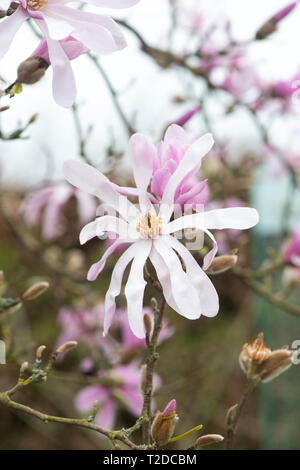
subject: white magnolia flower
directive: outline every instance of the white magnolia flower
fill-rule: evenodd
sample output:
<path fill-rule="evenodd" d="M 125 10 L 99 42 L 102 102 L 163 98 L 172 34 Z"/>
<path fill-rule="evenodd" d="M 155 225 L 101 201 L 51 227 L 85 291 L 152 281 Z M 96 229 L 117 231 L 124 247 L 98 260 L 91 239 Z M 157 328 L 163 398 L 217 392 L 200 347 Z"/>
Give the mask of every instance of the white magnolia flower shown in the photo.
<path fill-rule="evenodd" d="M 67 161 L 64 166 L 65 177 L 73 185 L 96 196 L 116 211 L 120 216 L 103 215 L 84 227 L 80 235 L 80 242 L 84 243 L 103 232 L 115 232 L 120 237 L 106 250 L 101 259 L 89 269 L 88 280 L 95 280 L 104 267 L 107 259 L 121 243 L 127 242 L 131 244 L 118 260 L 113 270 L 110 285 L 105 298 L 105 311 L 104 334 L 109 330 L 116 308 L 115 298 L 120 294 L 124 270 L 132 262 L 128 279 L 125 287 L 129 324 L 135 335 L 140 338 L 145 336 L 143 320 L 143 297 L 146 284 L 143 273 L 145 263 L 149 258 L 155 269 L 167 303 L 177 312 L 188 319 L 197 319 L 202 315 L 213 318 L 218 312 L 219 306 L 217 293 L 211 281 L 185 246 L 172 235 L 179 230 L 192 228 L 206 232 L 214 242 L 214 249 L 204 258 L 204 270 L 209 266 L 217 250 L 217 245 L 209 229 L 247 229 L 257 224 L 259 219 L 257 211 L 251 208 L 239 207 L 214 210 L 187 215 L 170 221 L 174 210 L 174 199 L 176 190 L 184 178 L 198 166 L 203 157 L 212 149 L 213 141 L 211 134 L 206 134 L 194 142 L 188 149 L 167 183 L 160 203 L 153 204 L 153 196 L 148 194 L 148 187 L 152 176 L 155 148 L 142 134 L 135 134 L 130 141 L 130 152 L 139 200 L 139 208 L 132 204 L 125 195 L 120 195 L 120 190 L 95 168 L 77 161 Z M 180 257 L 185 266 L 185 271 L 181 265 Z"/>

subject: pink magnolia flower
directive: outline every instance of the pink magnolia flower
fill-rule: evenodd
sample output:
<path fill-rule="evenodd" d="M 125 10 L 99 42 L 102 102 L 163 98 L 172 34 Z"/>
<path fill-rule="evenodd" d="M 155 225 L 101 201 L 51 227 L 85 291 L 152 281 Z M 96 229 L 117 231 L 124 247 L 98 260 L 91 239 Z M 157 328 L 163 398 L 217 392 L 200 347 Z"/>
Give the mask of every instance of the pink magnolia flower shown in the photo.
<path fill-rule="evenodd" d="M 59 105 L 64 106 L 68 106 L 72 105 L 75 99 L 76 90 L 76 86 L 70 88 L 70 81 L 61 80 L 60 74 L 54 73 L 53 76 L 53 95 L 55 100 Z M 73 60 L 77 58 L 81 55 L 89 52 L 89 49 L 82 44 L 82 43 L 71 36 L 68 37 L 59 41 L 62 48 L 69 61 Z M 51 65 L 51 58 L 50 58 L 48 45 L 46 40 L 43 40 L 32 54 L 31 57 L 39 57 L 43 59 L 48 65 Z M 72 70 L 69 72 L 72 73 L 72 82 L 75 83 L 75 81 Z M 54 65 L 55 68 L 55 62 Z"/>
<path fill-rule="evenodd" d="M 9 48 L 16 33 L 25 20 L 33 19 L 47 42 L 49 54 L 49 58 L 53 68 L 54 82 L 54 94 L 57 100 L 66 106 L 70 106 L 74 100 L 75 94 L 75 83 L 68 57 L 60 41 L 70 35 L 79 41 L 88 49 L 100 54 L 108 54 L 126 47 L 126 42 L 120 29 L 110 17 L 87 12 L 66 5 L 73 0 L 19 0 L 16 12 L 0 22 L 0 59 L 4 56 Z M 126 8 L 137 4 L 140 0 L 84 0 L 84 2 L 100 7 L 115 8 Z M 59 94 L 62 89 L 63 95 Z M 60 82 L 65 84 L 60 86 Z"/>
<path fill-rule="evenodd" d="M 79 392 L 75 400 L 75 405 L 78 410 L 84 413 L 89 413 L 92 409 L 94 401 L 98 400 L 100 405 L 99 410 L 95 419 L 95 423 L 107 429 L 112 429 L 114 425 L 117 411 L 117 406 L 116 397 L 123 403 L 125 408 L 135 416 L 139 416 L 141 412 L 143 404 L 143 397 L 140 390 L 141 371 L 136 364 L 118 366 L 104 375 L 102 370 L 98 373 L 101 378 L 105 377 L 115 379 L 117 385 L 111 388 L 106 388 L 101 385 L 94 385 L 86 387 Z M 154 378 L 155 387 L 158 388 L 160 384 L 160 380 L 157 374 Z"/>
<path fill-rule="evenodd" d="M 287 245 L 283 254 L 285 262 L 296 267 L 300 268 L 300 224 L 295 231 L 292 238 Z"/>
<path fill-rule="evenodd" d="M 58 323 L 61 328 L 61 333 L 56 344 L 62 344 L 71 340 L 79 340 L 84 342 L 90 347 L 100 347 L 104 352 L 111 363 L 118 363 L 124 354 L 132 349 L 138 348 L 142 349 L 146 347 L 145 341 L 135 336 L 129 327 L 125 308 L 116 310 L 117 326 L 120 330 L 117 336 L 121 339 L 116 339 L 115 335 L 110 335 L 103 338 L 101 332 L 103 325 L 105 314 L 105 309 L 104 304 L 99 304 L 90 309 L 86 308 L 75 310 L 69 307 L 65 307 L 60 310 L 58 317 Z M 159 340 L 160 343 L 168 338 L 174 333 L 174 329 L 169 326 L 164 320 Z M 143 314 L 148 314 L 153 321 L 154 319 L 154 314 L 151 308 L 144 308 Z"/>
<path fill-rule="evenodd" d="M 91 267 L 88 273 L 88 280 L 95 280 L 104 267 L 107 259 L 116 249 L 120 243 L 127 242 L 131 244 L 120 257 L 113 270 L 110 285 L 105 297 L 105 310 L 104 335 L 109 331 L 116 309 L 116 297 L 120 294 L 124 272 L 129 263 L 132 263 L 125 290 L 128 317 L 130 326 L 135 335 L 140 338 L 145 336 L 143 320 L 143 299 L 146 283 L 143 276 L 144 265 L 149 258 L 155 269 L 167 302 L 176 312 L 189 319 L 197 319 L 202 315 L 213 317 L 218 313 L 219 306 L 217 293 L 212 283 L 186 247 L 172 234 L 180 230 L 195 229 L 207 234 L 213 240 L 214 248 L 204 257 L 204 269 L 208 268 L 217 251 L 217 244 L 209 229 L 247 229 L 259 223 L 256 209 L 246 208 L 228 208 L 190 214 L 170 221 L 174 211 L 175 197 L 177 190 L 186 178 L 198 168 L 202 159 L 212 149 L 213 141 L 211 134 L 207 134 L 198 139 L 185 150 L 181 149 L 181 140 L 173 149 L 182 151 L 181 158 L 166 184 L 159 204 L 152 204 L 147 189 L 151 180 L 157 157 L 156 149 L 142 134 L 136 134 L 130 138 L 130 152 L 134 176 L 139 196 L 139 207 L 133 204 L 124 196 L 119 194 L 107 178 L 95 168 L 78 161 L 67 161 L 64 165 L 65 177 L 71 184 L 96 196 L 119 213 L 119 217 L 105 215 L 84 227 L 79 236 L 82 244 L 101 233 L 110 232 L 118 233 L 119 237 L 106 251 L 100 260 Z M 184 271 L 179 256 L 185 265 Z"/>
<path fill-rule="evenodd" d="M 25 222 L 29 226 L 34 226 L 40 219 L 42 210 L 44 210 L 42 222 L 42 235 L 45 240 L 49 241 L 54 239 L 59 233 L 59 225 L 60 217 L 64 204 L 72 197 L 77 198 L 79 220 L 82 225 L 93 219 L 97 207 L 95 198 L 68 185 L 64 182 L 59 183 L 50 184 L 41 188 L 31 191 L 26 197 L 22 205 L 21 210 L 23 213 Z"/>
<path fill-rule="evenodd" d="M 151 184 L 151 189 L 152 193 L 161 198 L 168 182 L 178 166 L 187 151 L 192 144 L 192 139 L 181 126 L 174 124 L 167 129 L 164 139 L 159 145 L 153 157 L 153 168 Z M 199 181 L 196 175 L 201 165 L 200 159 L 198 165 L 183 178 L 176 190 L 174 197 L 174 203 L 182 207 L 185 205 L 191 204 L 195 210 L 198 205 L 206 204 L 208 197 L 208 187 L 206 181 Z"/>

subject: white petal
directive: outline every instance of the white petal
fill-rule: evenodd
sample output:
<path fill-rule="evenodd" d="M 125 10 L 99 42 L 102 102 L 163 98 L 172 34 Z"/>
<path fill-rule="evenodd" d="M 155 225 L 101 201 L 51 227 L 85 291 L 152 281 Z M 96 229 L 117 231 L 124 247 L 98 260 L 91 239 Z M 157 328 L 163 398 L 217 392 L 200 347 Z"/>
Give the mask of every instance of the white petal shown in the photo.
<path fill-rule="evenodd" d="M 256 225 L 259 221 L 259 217 L 258 213 L 256 209 L 244 207 L 235 207 L 231 208 L 216 209 L 211 211 L 204 212 L 205 219 L 204 217 L 205 228 L 210 229 L 236 229 L 241 230 L 248 229 Z"/>
<path fill-rule="evenodd" d="M 202 309 L 201 314 L 208 317 L 213 317 L 218 314 L 219 306 L 219 302 L 217 293 L 215 288 L 211 281 L 208 277 L 203 271 L 189 251 L 176 239 L 170 236 L 170 244 L 178 253 L 182 259 L 186 267 L 186 271 L 187 275 L 195 287 L 199 296 L 201 304 Z"/>
<path fill-rule="evenodd" d="M 105 252 L 102 257 L 98 262 L 93 264 L 89 270 L 87 277 L 88 281 L 93 281 L 96 279 L 103 269 L 109 256 L 122 244 L 124 243 L 124 240 L 121 241 L 117 239 Z M 130 240 L 126 242 L 130 243 Z"/>
<path fill-rule="evenodd" d="M 126 220 L 138 216 L 139 213 L 136 207 L 127 200 L 127 198 L 119 194 L 114 188 L 108 178 L 95 168 L 85 163 L 74 160 L 69 160 L 64 163 L 64 174 L 66 179 L 74 186 L 88 193 L 96 196 L 101 199 L 121 214 Z"/>
<path fill-rule="evenodd" d="M 133 260 L 125 290 L 125 294 L 127 301 L 128 318 L 130 327 L 134 334 L 139 338 L 145 338 L 145 332 L 143 318 L 143 300 L 146 283 L 143 274 L 145 263 L 150 253 L 152 242 L 151 240 L 142 240 L 135 244 L 135 255 Z"/>
<path fill-rule="evenodd" d="M 116 307 L 115 299 L 119 295 L 121 291 L 122 281 L 125 270 L 127 266 L 134 257 L 136 249 L 136 244 L 133 244 L 123 253 L 117 262 L 114 268 L 112 273 L 110 285 L 105 297 L 105 311 L 104 330 L 103 334 L 106 335 L 110 327 L 115 313 Z"/>
<path fill-rule="evenodd" d="M 170 246 L 170 237 L 165 237 L 164 239 L 160 238 L 154 240 L 154 246 L 157 251 L 164 260 L 169 270 L 173 297 L 180 310 L 177 312 L 189 319 L 196 319 L 200 317 L 201 313 L 201 307 L 199 297 L 195 288 L 182 268 L 179 258 Z"/>

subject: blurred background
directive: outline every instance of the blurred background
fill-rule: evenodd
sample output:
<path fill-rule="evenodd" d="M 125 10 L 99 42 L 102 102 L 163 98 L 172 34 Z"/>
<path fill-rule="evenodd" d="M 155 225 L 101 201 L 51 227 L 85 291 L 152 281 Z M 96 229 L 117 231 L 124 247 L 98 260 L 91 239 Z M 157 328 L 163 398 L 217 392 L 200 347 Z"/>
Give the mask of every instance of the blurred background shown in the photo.
<path fill-rule="evenodd" d="M 88 267 L 99 258 L 107 243 L 97 239 L 80 248 L 78 237 L 81 226 L 94 218 L 98 201 L 75 192 L 63 181 L 62 162 L 71 158 L 87 160 L 120 185 L 131 186 L 132 176 L 127 157 L 128 139 L 133 131 L 143 132 L 157 145 L 169 124 L 177 122 L 194 138 L 208 131 L 213 133 L 217 144 L 204 162 L 198 179 L 208 179 L 210 191 L 206 207 L 229 207 L 248 204 L 260 211 L 260 224 L 250 233 L 218 233 L 219 255 L 239 248 L 238 268 L 212 278 L 220 297 L 220 314 L 215 318 L 189 322 L 168 309 L 157 369 L 158 379 L 155 396 L 157 407 L 161 410 L 170 399 L 177 398 L 179 420 L 176 435 L 202 422 L 205 433 L 226 434 L 227 409 L 238 401 L 246 384 L 237 360 L 243 344 L 254 339 L 259 331 L 264 331 L 266 342 L 273 350 L 300 338 L 299 299 L 300 267 L 286 254 L 293 241 L 300 256 L 299 239 L 296 230 L 300 222 L 299 172 L 300 166 L 299 118 L 300 114 L 300 60 L 298 56 L 300 5 L 277 24 L 277 30 L 270 34 L 260 28 L 289 2 L 279 0 L 242 2 L 235 0 L 142 0 L 137 6 L 123 12 L 107 11 L 120 22 L 129 45 L 126 49 L 106 57 L 84 55 L 72 62 L 77 84 L 77 101 L 71 110 L 58 107 L 52 99 L 50 67 L 43 80 L 11 98 L 2 97 L 0 105 L 10 107 L 0 114 L 0 268 L 5 274 L 4 298 L 18 299 L 27 288 L 39 280 L 49 281 L 50 288 L 43 296 L 24 304 L 20 310 L 0 312 L 0 336 L 7 344 L 7 365 L 0 365 L 0 391 L 10 388 L 17 380 L 20 363 L 34 360 L 36 346 L 46 344 L 48 353 L 64 340 L 75 339 L 80 345 L 56 365 L 47 382 L 24 390 L 19 400 L 45 412 L 62 416 L 78 416 L 89 403 L 82 391 L 88 386 L 102 386 L 92 392 L 101 395 L 116 429 L 134 424 L 138 387 L 129 393 L 124 388 L 130 370 L 137 377 L 145 355 L 144 346 L 131 338 L 124 324 L 124 295 L 119 296 L 119 319 L 108 341 L 103 340 L 98 325 L 103 319 L 103 301 L 116 255 L 96 282 L 88 283 L 85 279 Z M 298 427 L 300 419 L 298 393 L 300 369 L 295 366 L 271 383 L 260 385 L 250 398 L 240 423 L 236 444 L 237 449 L 299 449 Z M 31 417 L 0 407 L 0 449 L 106 449 L 109 443 L 90 432 L 54 424 L 45 425 Z M 18 65 L 36 49 L 38 40 L 30 27 L 24 24 L 0 66 L 1 89 L 14 82 Z M 277 268 L 260 277 L 254 274 L 273 265 Z M 153 292 L 148 288 L 144 304 L 149 306 Z M 194 438 L 186 438 L 183 445 L 190 446 Z"/>

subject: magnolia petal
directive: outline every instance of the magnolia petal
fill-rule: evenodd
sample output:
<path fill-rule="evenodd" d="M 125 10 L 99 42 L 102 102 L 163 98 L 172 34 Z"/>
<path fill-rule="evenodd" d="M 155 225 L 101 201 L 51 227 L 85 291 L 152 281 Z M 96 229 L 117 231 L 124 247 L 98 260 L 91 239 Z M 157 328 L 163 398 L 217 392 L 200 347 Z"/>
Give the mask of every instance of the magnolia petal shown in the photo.
<path fill-rule="evenodd" d="M 123 239 L 128 239 L 129 235 L 129 225 L 123 220 L 119 218 L 107 215 L 95 219 L 97 220 L 91 223 L 86 225 L 82 230 L 80 234 L 80 243 L 83 244 L 92 238 L 96 236 L 102 236 L 104 232 L 111 232 L 120 236 L 120 240 Z"/>
<path fill-rule="evenodd" d="M 175 194 L 178 187 L 183 180 L 194 168 L 198 166 L 202 159 L 211 149 L 214 142 L 211 134 L 206 134 L 197 140 L 189 147 L 177 168 L 170 178 L 166 186 L 162 199 L 162 205 L 160 215 L 166 223 L 170 218 L 172 213 Z"/>
<path fill-rule="evenodd" d="M 256 225 L 259 221 L 259 217 L 258 213 L 255 208 L 239 207 L 234 207 L 230 208 L 227 208 L 211 210 L 204 213 L 204 218 L 205 228 L 210 229 L 236 229 L 241 230 L 248 229 Z"/>
<path fill-rule="evenodd" d="M 172 309 L 176 311 L 181 314 L 183 314 L 178 311 L 180 310 L 175 300 L 173 295 L 170 274 L 168 267 L 161 256 L 157 251 L 153 245 L 149 256 L 150 260 L 154 267 L 157 274 L 158 279 L 162 287 L 165 299 Z"/>
<path fill-rule="evenodd" d="M 147 138 L 141 134 L 134 134 L 131 138 L 129 143 L 130 155 L 132 163 L 134 176 L 139 195 L 139 199 L 141 207 L 145 207 L 147 211 L 151 206 L 147 193 L 147 189 L 149 185 L 152 176 L 153 168 L 153 164 L 156 152 L 155 148 L 151 142 Z"/>
<path fill-rule="evenodd" d="M 108 398 L 108 394 L 107 390 L 103 387 L 99 385 L 93 385 L 84 388 L 78 393 L 75 399 L 75 405 L 78 410 L 84 412 L 92 411 L 93 404 L 96 400 L 101 402 Z"/>
<path fill-rule="evenodd" d="M 119 194 L 114 188 L 108 178 L 95 168 L 85 163 L 74 160 L 69 160 L 64 163 L 63 169 L 65 177 L 72 185 L 88 193 L 96 196 L 101 199 L 116 210 L 127 220 L 138 215 L 138 211 L 136 207 L 127 200 L 127 198 Z"/>
<path fill-rule="evenodd" d="M 195 287 L 200 299 L 202 309 L 201 314 L 208 317 L 213 317 L 217 315 L 219 308 L 219 302 L 218 295 L 215 288 L 213 284 L 206 274 L 203 271 L 189 251 L 176 239 L 171 236 L 169 242 L 173 249 L 176 250 L 182 259 L 186 267 L 186 271 L 187 275 Z"/>
<path fill-rule="evenodd" d="M 115 313 L 116 307 L 115 298 L 120 294 L 122 283 L 124 273 L 127 266 L 135 256 L 136 248 L 136 242 L 126 250 L 121 256 L 117 262 L 114 268 L 112 273 L 110 285 L 105 297 L 105 311 L 104 328 L 103 335 L 106 335 L 110 327 Z"/>
<path fill-rule="evenodd" d="M 90 281 L 94 281 L 96 279 L 103 269 L 109 256 L 121 245 L 125 242 L 124 241 L 120 241 L 118 238 L 105 252 L 102 257 L 98 262 L 93 264 L 89 270 L 87 275 L 87 279 Z M 127 241 L 128 243 L 131 241 Z"/>
<path fill-rule="evenodd" d="M 139 416 L 141 412 L 143 404 L 143 397 L 139 389 L 140 388 L 134 389 L 133 389 L 127 386 L 122 386 L 118 391 L 118 395 L 119 395 L 123 398 L 126 403 L 127 406 L 131 413 L 135 416 Z"/>
<path fill-rule="evenodd" d="M 29 16 L 21 6 L 14 13 L 1 22 L 0 29 L 0 59 L 5 55 L 11 44 L 15 35 L 22 24 Z"/>
<path fill-rule="evenodd" d="M 172 293 L 174 299 L 179 308 L 178 313 L 179 313 L 189 319 L 196 319 L 200 317 L 201 313 L 201 304 L 196 290 L 187 275 L 183 270 L 179 259 L 177 255 L 170 246 L 170 237 L 165 237 L 163 240 L 162 238 L 154 240 L 154 246 L 157 251 L 164 260 L 169 270 Z"/>
<path fill-rule="evenodd" d="M 116 404 L 109 396 L 106 401 L 103 403 L 98 412 L 95 419 L 95 423 L 105 429 L 112 429 L 114 425 L 116 416 Z"/>
<path fill-rule="evenodd" d="M 76 96 L 76 86 L 71 64 L 59 41 L 51 38 L 49 34 L 45 21 L 37 20 L 37 24 L 45 36 L 47 42 L 50 61 L 53 69 L 53 79 L 52 84 L 53 92 L 53 96 L 56 103 L 64 107 L 70 107 L 74 103 Z"/>
<path fill-rule="evenodd" d="M 82 0 L 86 3 L 89 3 L 95 5 L 99 7 L 110 8 L 114 8 L 118 9 L 129 8 L 137 4 L 141 0 Z"/>
<path fill-rule="evenodd" d="M 145 332 L 143 318 L 143 299 L 146 282 L 143 275 L 144 267 L 146 261 L 150 253 L 152 245 L 151 240 L 141 240 L 135 244 L 135 255 L 131 267 L 129 276 L 125 288 L 125 294 L 127 301 L 127 309 L 129 324 L 135 336 L 139 338 L 145 338 Z"/>

